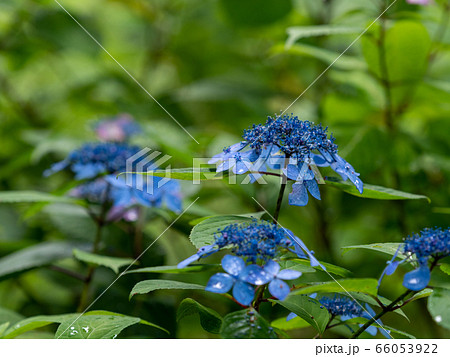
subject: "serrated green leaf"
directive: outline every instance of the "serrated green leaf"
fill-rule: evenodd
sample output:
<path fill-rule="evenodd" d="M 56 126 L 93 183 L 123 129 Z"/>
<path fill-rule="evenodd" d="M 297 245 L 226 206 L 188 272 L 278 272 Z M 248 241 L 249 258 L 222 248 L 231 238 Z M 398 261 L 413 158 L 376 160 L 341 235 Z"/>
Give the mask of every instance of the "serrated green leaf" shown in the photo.
<path fill-rule="evenodd" d="M 319 307 L 321 306 L 319 302 L 307 296 L 302 295 L 300 296 L 291 296 L 282 301 L 274 300 L 273 301 L 281 305 L 298 316 L 300 317 L 313 327 L 321 334 L 324 332 L 330 318 L 330 315 L 327 309 Z"/>
<path fill-rule="evenodd" d="M 190 240 L 197 249 L 209 244 L 212 244 L 214 240 L 214 234 L 217 233 L 219 229 L 222 229 L 231 224 L 248 222 L 252 222 L 252 218 L 248 217 L 239 216 L 233 215 L 225 215 L 223 216 L 215 216 L 207 219 L 194 226 L 189 236 Z"/>
<path fill-rule="evenodd" d="M 378 283 L 376 279 L 367 278 L 363 279 L 344 279 L 333 281 L 326 282 L 322 283 L 314 283 L 307 287 L 295 290 L 292 294 L 301 294 L 322 293 L 326 293 L 333 292 L 338 293 L 355 292 L 359 292 L 367 294 L 376 297 L 377 295 L 377 285 Z"/>
<path fill-rule="evenodd" d="M 51 203 L 65 203 L 82 204 L 82 201 L 70 197 L 64 196 L 58 196 L 43 192 L 35 191 L 2 191 L 0 194 L 0 203 L 34 203 L 38 202 Z"/>
<path fill-rule="evenodd" d="M 441 263 L 440 266 L 440 270 L 449 275 L 450 275 L 450 264 L 446 263 Z"/>
<path fill-rule="evenodd" d="M 278 337 L 270 325 L 258 312 L 252 308 L 242 310 L 228 314 L 223 319 L 222 326 L 220 332 L 221 337 L 227 339 L 274 339 Z"/>
<path fill-rule="evenodd" d="M 48 265 L 65 258 L 71 257 L 73 249 L 78 245 L 65 242 L 43 242 L 21 250 L 6 256 L 0 259 L 0 280 L 5 279 L 13 275 L 27 271 L 36 268 Z"/>
<path fill-rule="evenodd" d="M 358 245 L 342 247 L 341 249 L 343 250 L 343 254 L 347 253 L 349 251 L 356 249 L 364 249 L 373 250 L 385 253 L 391 255 L 389 256 L 393 256 L 397 250 L 400 243 L 375 243 L 371 244 L 363 245 Z M 397 255 L 399 259 L 403 259 L 406 257 L 400 250 Z"/>
<path fill-rule="evenodd" d="M 287 331 L 304 328 L 311 326 L 308 322 L 298 316 L 288 321 L 286 321 L 286 317 L 282 317 L 272 321 L 271 326 L 278 329 L 285 331 Z"/>
<path fill-rule="evenodd" d="M 204 290 L 205 287 L 201 285 L 167 280 L 146 280 L 138 283 L 134 286 L 130 294 L 130 299 L 137 294 L 145 294 L 156 290 L 165 289 L 183 289 L 200 290 Z"/>
<path fill-rule="evenodd" d="M 344 26 L 334 25 L 317 25 L 313 26 L 299 26 L 291 27 L 287 28 L 288 39 L 286 41 L 286 47 L 290 47 L 298 40 L 303 38 L 334 35 L 341 34 L 346 34 L 361 33 L 363 29 L 359 27 Z"/>
<path fill-rule="evenodd" d="M 442 288 L 435 288 L 429 297 L 428 302 L 428 309 L 433 318 L 435 322 L 444 327 L 450 330 L 450 290 Z"/>
<path fill-rule="evenodd" d="M 130 258 L 122 258 L 103 256 L 83 251 L 78 249 L 74 249 L 73 254 L 77 259 L 83 262 L 101 266 L 107 267 L 113 270 L 117 274 L 120 268 L 124 266 L 128 266 L 133 263 L 135 263 L 135 260 Z"/>
<path fill-rule="evenodd" d="M 196 272 L 211 271 L 218 271 L 222 270 L 221 265 L 219 264 L 193 264 L 195 265 L 190 265 L 184 268 L 179 269 L 177 266 L 165 266 L 149 267 L 132 270 L 127 271 L 125 274 L 138 273 L 161 273 L 180 274 Z"/>
<path fill-rule="evenodd" d="M 178 308 L 177 313 L 177 322 L 178 322 L 185 317 L 195 314 L 198 314 L 200 318 L 200 322 L 203 329 L 211 333 L 218 334 L 220 330 L 222 322 L 222 317 L 214 310 L 204 306 L 192 299 L 186 297 L 181 303 Z"/>
<path fill-rule="evenodd" d="M 431 200 L 427 196 L 408 193 L 380 186 L 372 185 L 368 184 L 364 184 L 364 189 L 361 195 L 353 184 L 347 181 L 343 181 L 333 177 L 327 177 L 325 181 L 326 185 L 338 189 L 355 196 L 362 198 L 366 198 L 382 200 L 407 200 L 426 199 L 430 204 Z"/>

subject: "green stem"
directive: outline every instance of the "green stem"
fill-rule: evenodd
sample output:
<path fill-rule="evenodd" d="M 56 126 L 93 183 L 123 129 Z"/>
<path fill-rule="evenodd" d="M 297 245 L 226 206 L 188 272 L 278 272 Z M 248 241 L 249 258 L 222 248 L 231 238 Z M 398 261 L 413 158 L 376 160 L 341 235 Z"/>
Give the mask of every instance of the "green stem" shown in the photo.
<path fill-rule="evenodd" d="M 278 219 L 281 208 L 285 190 L 286 188 L 288 178 L 287 177 L 284 173 L 282 173 L 281 178 L 281 184 L 278 196 L 275 210 L 273 216 L 273 222 L 274 224 L 278 224 Z M 289 160 L 290 159 L 286 157 L 285 159 L 284 168 L 286 168 L 288 164 Z"/>
<path fill-rule="evenodd" d="M 393 311 L 397 304 L 397 303 L 401 301 L 408 295 L 413 291 L 408 289 L 407 291 L 406 291 L 397 298 L 371 319 L 366 322 L 362 327 L 353 334 L 351 338 L 355 339 L 359 336 L 370 326 L 387 313 Z"/>
<path fill-rule="evenodd" d="M 266 286 L 265 284 L 258 289 L 258 291 L 253 307 L 254 305 L 255 310 L 259 312 L 259 308 L 261 303 L 263 299 L 263 296 Z"/>

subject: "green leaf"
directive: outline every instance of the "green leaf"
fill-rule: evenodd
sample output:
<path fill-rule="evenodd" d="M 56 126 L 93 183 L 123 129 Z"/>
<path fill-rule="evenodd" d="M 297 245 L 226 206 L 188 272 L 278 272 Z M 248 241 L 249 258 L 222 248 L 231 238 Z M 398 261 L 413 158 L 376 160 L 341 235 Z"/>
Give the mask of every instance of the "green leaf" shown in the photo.
<path fill-rule="evenodd" d="M 135 324 L 139 323 L 141 319 L 136 317 L 123 316 L 109 315 L 111 316 L 99 315 L 83 315 L 75 321 L 72 319 L 67 319 L 60 324 L 55 334 L 55 338 L 70 339 L 111 339 L 116 338 L 119 333 L 126 328 Z"/>
<path fill-rule="evenodd" d="M 291 269 L 296 270 L 302 272 L 313 272 L 317 270 L 324 271 L 320 266 L 312 267 L 310 265 L 310 261 L 304 259 L 295 258 L 279 262 L 283 269 Z M 344 268 L 328 263 L 320 261 L 321 264 L 326 268 L 328 273 L 332 273 L 339 276 L 344 277 L 348 277 L 352 275 L 352 272 Z"/>
<path fill-rule="evenodd" d="M 300 317 L 313 327 L 321 334 L 324 332 L 330 318 L 330 315 L 327 309 L 319 307 L 321 306 L 319 302 L 307 296 L 301 295 L 303 296 L 290 296 L 282 301 L 276 300 L 272 300 L 281 305 L 298 316 Z"/>
<path fill-rule="evenodd" d="M 388 65 L 388 77 L 391 82 L 418 80 L 422 78 L 426 68 L 426 64 L 431 42 L 426 27 L 419 22 L 407 21 L 397 21 L 391 28 L 386 31 L 384 48 L 385 60 Z M 382 76 L 380 61 L 379 47 L 377 43 L 377 38 L 370 38 L 366 36 L 362 39 L 363 53 L 370 70 L 375 73 L 378 77 Z"/>
<path fill-rule="evenodd" d="M 389 256 L 393 256 L 397 250 L 400 243 L 375 243 L 371 244 L 363 245 L 358 245 L 342 247 L 341 249 L 343 249 L 343 254 L 355 249 L 364 249 L 373 250 L 385 253 L 391 255 Z M 400 250 L 397 255 L 399 259 L 403 259 L 406 257 Z"/>
<path fill-rule="evenodd" d="M 131 174 L 137 174 L 147 176 L 165 177 L 173 179 L 194 181 L 199 180 L 220 180 L 224 177 L 222 173 L 216 173 L 216 168 L 182 168 L 178 169 L 162 170 L 157 170 L 145 172 L 123 172 L 118 175 Z"/>
<path fill-rule="evenodd" d="M 428 297 L 433 293 L 433 289 L 427 288 L 423 290 L 418 292 L 411 297 L 410 300 L 410 301 L 414 301 L 419 299 Z"/>
<path fill-rule="evenodd" d="M 181 303 L 178 308 L 177 313 L 177 323 L 183 318 L 194 314 L 198 314 L 200 318 L 200 322 L 203 329 L 211 333 L 218 334 L 220 330 L 222 322 L 222 317 L 215 311 L 209 308 L 202 305 L 196 301 L 189 298 L 185 298 Z"/>
<path fill-rule="evenodd" d="M 23 319 L 24 317 L 16 312 L 2 307 L 0 307 L 0 324 L 2 324 L 8 322 L 12 325 L 19 321 Z"/>
<path fill-rule="evenodd" d="M 311 57 L 323 62 L 328 65 L 332 64 L 334 61 L 333 68 L 344 70 L 366 70 L 367 66 L 365 62 L 355 57 L 347 55 L 341 55 L 340 53 L 309 45 L 303 44 L 294 44 L 288 48 L 281 44 L 273 47 L 271 51 L 274 54 L 288 54 Z M 339 56 L 339 58 L 336 62 L 336 60 Z"/>
<path fill-rule="evenodd" d="M 446 263 L 441 263 L 440 266 L 440 270 L 449 275 L 450 275 L 450 264 Z"/>
<path fill-rule="evenodd" d="M 442 288 L 435 288 L 430 296 L 428 300 L 428 309 L 436 323 L 450 330 L 450 290 Z"/>
<path fill-rule="evenodd" d="M 136 261 L 130 258 L 123 258 L 111 257 L 103 256 L 91 253 L 76 249 L 74 249 L 73 254 L 77 259 L 83 262 L 107 267 L 113 270 L 117 275 L 120 268 L 124 266 L 128 266 Z"/>
<path fill-rule="evenodd" d="M 223 319 L 222 328 L 221 326 L 220 334 L 222 338 L 231 339 L 274 339 L 278 337 L 270 325 L 258 312 L 252 308 L 247 308 L 249 309 L 242 310 L 228 314 Z"/>
<path fill-rule="evenodd" d="M 377 295 L 377 285 L 378 283 L 376 279 L 368 278 L 362 279 L 346 279 L 342 280 L 332 281 L 321 283 L 314 283 L 307 287 L 295 290 L 292 294 L 309 294 L 318 292 L 321 293 L 326 293 L 333 292 L 338 293 L 355 292 L 359 292 L 367 294 L 376 297 Z"/>
<path fill-rule="evenodd" d="M 167 280 L 145 280 L 136 284 L 133 288 L 130 294 L 129 298 L 131 299 L 134 295 L 139 294 L 145 294 L 156 290 L 165 289 L 183 289 L 204 290 L 205 287 L 201 285 Z"/>
<path fill-rule="evenodd" d="M 207 219 L 194 226 L 189 237 L 194 246 L 198 249 L 206 245 L 213 243 L 214 239 L 214 234 L 218 232 L 219 229 L 222 229 L 231 224 L 248 222 L 252 222 L 252 218 L 234 215 L 222 215 L 220 216 L 215 216 Z"/>
<path fill-rule="evenodd" d="M 291 11 L 293 6 L 291 0 L 279 0 L 275 2 L 268 0 L 248 0 L 244 1 L 238 0 L 220 0 L 221 7 L 225 13 L 228 20 L 231 24 L 244 27 L 259 26 L 265 26 L 283 18 Z"/>
<path fill-rule="evenodd" d="M 287 28 L 288 38 L 286 41 L 286 47 L 290 47 L 298 40 L 303 38 L 334 35 L 341 34 L 349 34 L 360 33 L 363 29 L 359 27 L 344 26 L 334 25 L 317 25 L 313 26 L 301 26 L 291 27 Z"/>
<path fill-rule="evenodd" d="M 394 337 L 401 338 L 416 339 L 416 337 L 408 333 L 397 329 L 390 326 L 384 325 L 382 326 Z"/>
<path fill-rule="evenodd" d="M 364 190 L 361 195 L 353 184 L 347 181 L 343 181 L 333 177 L 327 177 L 325 181 L 327 186 L 330 186 L 338 189 L 355 196 L 362 198 L 366 198 L 384 200 L 405 200 L 422 199 L 426 199 L 430 204 L 431 200 L 427 196 L 408 193 L 380 186 L 372 185 L 368 184 L 364 184 Z"/>
<path fill-rule="evenodd" d="M 287 331 L 304 328 L 311 326 L 308 322 L 298 316 L 288 321 L 286 321 L 286 317 L 282 317 L 272 321 L 271 326 L 278 329 L 285 331 Z"/>
<path fill-rule="evenodd" d="M 5 279 L 13 275 L 27 271 L 36 268 L 48 265 L 65 258 L 72 257 L 72 252 L 76 245 L 64 242 L 46 242 L 44 243 L 40 243 L 8 255 L 0 259 L 0 280 Z"/>
<path fill-rule="evenodd" d="M 260 212 L 249 213 L 243 214 L 235 214 L 234 216 L 244 217 L 248 218 L 252 218 L 261 219 L 261 217 L 267 212 L 262 211 Z M 219 216 L 225 217 L 230 215 L 210 215 L 212 216 L 207 216 L 198 218 L 193 220 L 188 223 L 193 226 L 194 226 L 208 219 L 216 217 L 221 217 Z"/>
<path fill-rule="evenodd" d="M 125 274 L 138 273 L 164 273 L 179 274 L 195 272 L 212 271 L 217 271 L 221 270 L 221 264 L 193 264 L 195 265 L 190 265 L 184 268 L 179 269 L 177 266 L 163 266 L 149 267 L 132 270 L 127 271 Z"/>
<path fill-rule="evenodd" d="M 43 192 L 35 191 L 4 191 L 0 193 L 0 203 L 33 203 L 37 202 L 54 203 L 67 203 L 82 204 L 82 201 L 74 199 L 69 197 L 63 196 L 58 196 Z"/>

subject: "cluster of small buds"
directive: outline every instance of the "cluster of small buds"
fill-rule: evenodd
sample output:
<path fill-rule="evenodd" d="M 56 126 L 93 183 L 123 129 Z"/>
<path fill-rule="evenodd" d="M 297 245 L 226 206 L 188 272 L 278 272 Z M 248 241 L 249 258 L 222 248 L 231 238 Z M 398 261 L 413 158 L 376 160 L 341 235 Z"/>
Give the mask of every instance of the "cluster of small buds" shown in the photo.
<path fill-rule="evenodd" d="M 364 312 L 362 308 L 355 301 L 343 296 L 336 295 L 332 298 L 324 296 L 320 298 L 319 301 L 332 315 L 337 316 L 362 316 Z"/>
<path fill-rule="evenodd" d="M 215 240 L 214 244 L 221 248 L 231 246 L 234 254 L 245 258 L 247 262 L 252 263 L 261 262 L 263 263 L 270 259 L 274 258 L 280 248 L 287 248 L 291 243 L 284 229 L 268 222 L 259 222 L 255 220 L 248 224 L 231 224 L 220 230 L 215 235 Z"/>
<path fill-rule="evenodd" d="M 277 146 L 287 157 L 291 157 L 301 161 L 310 156 L 311 153 L 316 150 L 324 150 L 331 154 L 337 153 L 337 146 L 332 135 L 328 139 L 327 132 L 327 128 L 323 128 L 322 125 L 315 125 L 309 121 L 302 121 L 292 114 L 273 117 L 268 117 L 267 121 L 264 125 L 260 124 L 256 125 L 249 129 L 244 131 L 243 139 L 250 143 L 250 147 L 261 153 L 263 147 L 273 144 Z"/>
<path fill-rule="evenodd" d="M 429 257 L 441 258 L 450 255 L 450 228 L 444 229 L 436 227 L 434 228 L 426 228 L 419 233 L 413 234 L 405 239 L 404 244 L 404 253 L 415 254 L 418 260 L 428 260 Z"/>
<path fill-rule="evenodd" d="M 71 191 L 71 196 L 85 199 L 91 203 L 100 203 L 104 201 L 109 199 L 109 197 L 105 197 L 107 192 L 108 183 L 104 179 L 100 178 L 93 181 L 87 182 L 76 187 Z"/>

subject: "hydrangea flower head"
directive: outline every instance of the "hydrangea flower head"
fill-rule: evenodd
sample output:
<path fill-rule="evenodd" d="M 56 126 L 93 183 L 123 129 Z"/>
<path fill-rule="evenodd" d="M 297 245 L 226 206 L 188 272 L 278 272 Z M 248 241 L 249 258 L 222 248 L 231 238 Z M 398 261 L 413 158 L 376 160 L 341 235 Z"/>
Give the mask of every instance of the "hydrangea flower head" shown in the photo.
<path fill-rule="evenodd" d="M 141 127 L 134 121 L 132 117 L 126 114 L 122 114 L 115 118 L 102 120 L 95 125 L 95 131 L 99 139 L 103 141 L 107 141 L 122 142 L 128 140 L 132 136 L 139 133 L 141 131 Z"/>
<path fill-rule="evenodd" d="M 101 174 L 108 174 L 122 172 L 126 170 L 126 160 L 140 151 L 140 147 L 122 143 L 103 142 L 105 143 L 88 143 L 70 153 L 67 158 L 60 162 L 53 165 L 50 169 L 45 171 L 43 175 L 47 176 L 67 168 L 74 172 L 76 179 L 84 179 L 93 178 Z"/>
<path fill-rule="evenodd" d="M 292 192 L 289 196 L 289 204 L 302 206 L 307 205 L 309 194 L 320 201 L 320 193 L 317 181 L 322 177 L 317 177 L 318 171 L 313 171 L 312 166 L 330 167 L 345 180 L 349 179 L 358 189 L 361 194 L 363 190 L 363 182 L 359 179 L 359 175 L 350 164 L 338 155 L 338 149 L 333 136 L 327 134 L 327 129 L 320 125 L 315 125 L 309 121 L 303 121 L 291 114 L 269 117 L 265 124 L 254 125 L 249 129 L 244 131 L 243 141 L 225 148 L 222 153 L 216 155 L 208 162 L 217 164 L 216 172 L 220 172 L 231 169 L 236 174 L 243 174 L 249 172 L 252 183 L 260 178 L 259 177 L 270 169 L 281 170 L 288 179 L 295 181 Z"/>

